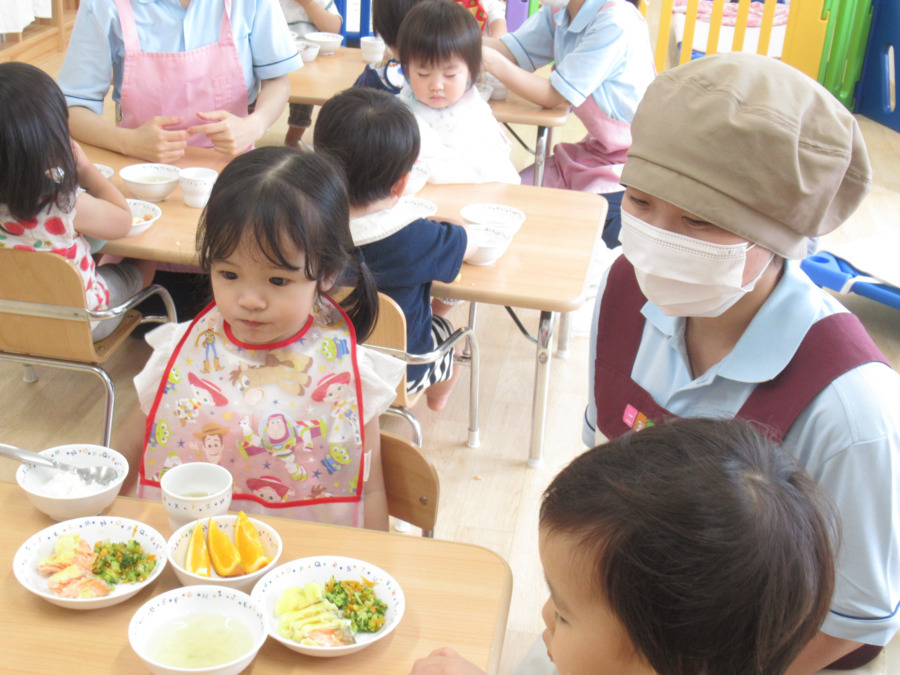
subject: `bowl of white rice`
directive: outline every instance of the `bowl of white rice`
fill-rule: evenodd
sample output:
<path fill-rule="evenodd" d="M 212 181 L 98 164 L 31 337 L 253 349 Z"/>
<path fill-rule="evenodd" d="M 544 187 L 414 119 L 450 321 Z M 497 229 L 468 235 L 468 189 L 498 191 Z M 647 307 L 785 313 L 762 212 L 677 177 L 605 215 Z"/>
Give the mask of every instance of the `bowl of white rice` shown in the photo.
<path fill-rule="evenodd" d="M 75 473 L 24 463 L 17 469 L 16 480 L 34 506 L 54 520 L 59 521 L 101 514 L 115 499 L 128 473 L 128 463 L 124 456 L 109 447 L 85 444 L 70 444 L 43 450 L 39 454 L 62 463 L 78 467 L 110 466 L 116 470 L 116 478 L 106 485 L 86 481 Z"/>

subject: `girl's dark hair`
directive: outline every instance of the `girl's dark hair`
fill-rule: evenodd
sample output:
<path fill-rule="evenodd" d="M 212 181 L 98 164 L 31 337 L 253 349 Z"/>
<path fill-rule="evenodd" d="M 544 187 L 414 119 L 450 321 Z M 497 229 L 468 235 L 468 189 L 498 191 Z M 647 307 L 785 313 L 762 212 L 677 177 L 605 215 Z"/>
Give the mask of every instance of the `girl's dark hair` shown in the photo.
<path fill-rule="evenodd" d="M 364 206 L 389 196 L 392 188 L 401 177 L 410 171 L 419 153 L 420 141 L 418 125 L 410 108 L 388 92 L 367 88 L 353 88 L 344 91 L 328 100 L 323 106 L 314 131 L 314 146 L 316 151 L 328 154 L 343 168 L 347 181 L 350 204 L 355 207 Z"/>
<path fill-rule="evenodd" d="M 437 66 L 453 58 L 461 58 L 466 64 L 473 83 L 482 69 L 482 39 L 480 27 L 472 14 L 466 9 L 451 0 L 424 0 L 416 5 L 408 12 L 399 29 L 397 47 L 402 68 L 408 79 L 410 63 L 414 61 L 431 66 Z"/>
<path fill-rule="evenodd" d="M 63 94 L 52 78 L 39 68 L 20 62 L 0 63 L 0 204 L 5 204 L 13 218 L 24 220 L 33 218 L 52 203 L 66 212 L 72 208 L 77 188 L 77 174 L 75 160 L 72 152 L 68 124 L 68 110 Z"/>
<path fill-rule="evenodd" d="M 744 422 L 693 418 L 674 421 L 629 434 L 580 455 L 555 478 L 544 494 L 539 521 L 548 537 L 563 532 L 580 540 L 579 555 L 594 575 L 588 582 L 595 597 L 602 598 L 624 626 L 635 649 L 659 675 L 777 675 L 785 671 L 806 643 L 814 636 L 828 611 L 834 584 L 832 544 L 838 535 L 834 510 L 802 467 Z"/>
<path fill-rule="evenodd" d="M 374 32 L 380 36 L 390 48 L 396 47 L 399 28 L 404 18 L 411 8 L 423 0 L 372 0 L 372 22 Z"/>
<path fill-rule="evenodd" d="M 285 244 L 291 244 L 305 254 L 305 273 L 308 279 L 317 281 L 334 280 L 334 285 L 353 289 L 341 302 L 354 326 L 359 342 L 365 341 L 377 320 L 378 298 L 374 280 L 350 234 L 348 197 L 340 169 L 328 158 L 286 147 L 261 147 L 237 157 L 228 164 L 217 179 L 201 218 L 197 233 L 197 246 L 202 267 L 208 271 L 213 261 L 226 259 L 240 246 L 255 246 L 271 263 L 289 269 L 297 269 L 284 255 Z"/>

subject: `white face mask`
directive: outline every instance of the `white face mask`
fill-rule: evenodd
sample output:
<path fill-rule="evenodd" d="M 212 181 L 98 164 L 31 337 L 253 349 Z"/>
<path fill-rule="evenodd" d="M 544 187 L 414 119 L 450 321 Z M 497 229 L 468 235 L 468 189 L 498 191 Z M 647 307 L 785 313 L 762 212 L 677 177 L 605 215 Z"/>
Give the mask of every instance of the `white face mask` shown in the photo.
<path fill-rule="evenodd" d="M 757 245 L 744 243 L 729 245 L 717 244 L 656 228 L 622 209 L 622 227 L 620 235 L 624 255 L 634 267 L 637 279 L 643 294 L 666 315 L 684 317 L 716 317 L 723 313 L 754 288 L 774 255 L 769 260 L 756 277 L 742 286 L 747 251 Z"/>

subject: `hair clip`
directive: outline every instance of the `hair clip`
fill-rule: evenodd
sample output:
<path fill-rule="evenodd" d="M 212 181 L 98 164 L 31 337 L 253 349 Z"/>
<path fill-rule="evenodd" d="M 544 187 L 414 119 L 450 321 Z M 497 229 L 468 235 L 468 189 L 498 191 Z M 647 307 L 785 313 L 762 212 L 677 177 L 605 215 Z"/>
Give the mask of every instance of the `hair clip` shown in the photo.
<path fill-rule="evenodd" d="M 60 167 L 55 167 L 48 169 L 45 173 L 49 179 L 58 184 L 61 183 L 65 176 L 65 171 Z"/>

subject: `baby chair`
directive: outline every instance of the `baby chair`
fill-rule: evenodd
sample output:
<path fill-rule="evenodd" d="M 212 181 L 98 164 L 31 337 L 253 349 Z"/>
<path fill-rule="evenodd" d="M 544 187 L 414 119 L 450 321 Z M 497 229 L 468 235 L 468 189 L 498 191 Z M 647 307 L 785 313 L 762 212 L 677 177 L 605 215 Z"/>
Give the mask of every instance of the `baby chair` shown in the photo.
<path fill-rule="evenodd" d="M 381 455 L 389 515 L 422 529 L 422 536 L 433 538 L 439 501 L 440 486 L 437 471 L 428 459 L 411 442 L 382 430 L 380 435 Z"/>
<path fill-rule="evenodd" d="M 109 446 L 111 434 L 115 397 L 114 384 L 102 365 L 122 344 L 135 327 L 143 323 L 160 323 L 176 320 L 175 309 L 169 294 L 162 286 L 152 285 L 142 290 L 120 305 L 103 310 L 88 310 L 84 286 L 79 272 L 61 255 L 0 248 L 0 359 L 25 364 L 25 382 L 37 381 L 32 366 L 42 365 L 95 373 L 106 387 L 107 401 L 102 445 Z M 110 336 L 97 342 L 92 339 L 90 322 L 115 318 L 123 315 L 121 323 Z M 151 295 L 160 295 L 166 308 L 166 316 L 143 316 L 133 308 Z"/>

